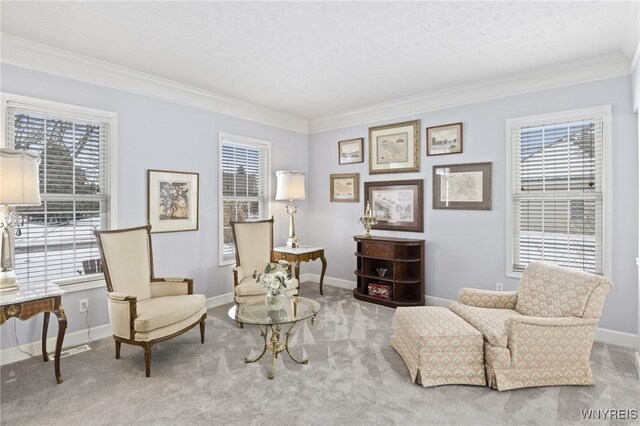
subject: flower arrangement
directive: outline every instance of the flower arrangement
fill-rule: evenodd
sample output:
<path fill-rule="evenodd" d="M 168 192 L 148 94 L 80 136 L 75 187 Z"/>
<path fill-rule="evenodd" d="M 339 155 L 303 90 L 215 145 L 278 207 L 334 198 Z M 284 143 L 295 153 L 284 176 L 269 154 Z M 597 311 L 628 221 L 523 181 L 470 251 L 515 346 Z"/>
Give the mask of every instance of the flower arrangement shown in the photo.
<path fill-rule="evenodd" d="M 263 273 L 257 276 L 256 282 L 260 283 L 265 288 L 267 296 L 275 296 L 280 294 L 284 294 L 284 289 L 286 289 L 291 282 L 291 274 L 286 270 L 280 269 L 274 264 L 267 264 Z"/>

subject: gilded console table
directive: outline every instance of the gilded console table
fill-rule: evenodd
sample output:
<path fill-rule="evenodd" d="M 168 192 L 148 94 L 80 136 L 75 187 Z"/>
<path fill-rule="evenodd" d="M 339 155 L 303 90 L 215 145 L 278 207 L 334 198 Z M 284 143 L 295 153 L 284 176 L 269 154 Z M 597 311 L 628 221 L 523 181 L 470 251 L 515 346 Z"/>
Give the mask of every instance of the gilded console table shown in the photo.
<path fill-rule="evenodd" d="M 300 246 L 296 248 L 292 248 L 287 246 L 282 246 L 273 248 L 272 258 L 276 260 L 285 260 L 294 264 L 295 266 L 295 278 L 300 282 L 300 272 L 299 263 L 313 260 L 320 259 L 322 263 L 322 268 L 319 285 L 320 294 L 323 295 L 323 281 L 327 265 L 327 262 L 324 253 L 324 248 L 311 246 Z"/>
<path fill-rule="evenodd" d="M 46 284 L 30 284 L 20 285 L 18 290 L 8 292 L 0 293 L 0 325 L 4 324 L 9 318 L 15 317 L 21 320 L 25 320 L 30 318 L 39 313 L 44 313 L 44 321 L 42 335 L 42 355 L 45 362 L 49 361 L 46 347 L 47 333 L 50 315 L 53 311 L 58 320 L 58 331 L 55 350 L 55 376 L 58 384 L 63 382 L 60 370 L 60 355 L 67 325 L 67 320 L 61 302 L 61 298 L 64 292 L 56 284 L 48 283 Z"/>

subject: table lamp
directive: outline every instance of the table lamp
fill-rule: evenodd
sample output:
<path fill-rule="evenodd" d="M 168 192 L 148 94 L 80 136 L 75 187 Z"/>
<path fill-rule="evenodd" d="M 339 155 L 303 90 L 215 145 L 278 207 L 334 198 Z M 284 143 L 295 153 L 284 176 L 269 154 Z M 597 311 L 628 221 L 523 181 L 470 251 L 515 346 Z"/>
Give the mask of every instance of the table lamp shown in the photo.
<path fill-rule="evenodd" d="M 39 171 L 40 157 L 35 151 L 23 151 L 4 148 L 0 148 L 0 205 L 2 205 L 2 211 L 0 215 L 2 235 L 0 250 L 0 291 L 6 291 L 19 289 L 14 268 L 14 234 L 19 235 L 20 228 L 24 222 L 24 218 L 16 212 L 13 206 L 19 206 L 40 205 Z"/>
<path fill-rule="evenodd" d="M 305 177 L 304 172 L 298 171 L 276 171 L 277 183 L 276 200 L 290 200 L 286 207 L 287 214 L 290 216 L 289 227 L 289 237 L 287 241 L 287 246 L 294 248 L 299 246 L 300 239 L 295 234 L 294 216 L 297 211 L 297 207 L 292 201 L 305 199 Z"/>

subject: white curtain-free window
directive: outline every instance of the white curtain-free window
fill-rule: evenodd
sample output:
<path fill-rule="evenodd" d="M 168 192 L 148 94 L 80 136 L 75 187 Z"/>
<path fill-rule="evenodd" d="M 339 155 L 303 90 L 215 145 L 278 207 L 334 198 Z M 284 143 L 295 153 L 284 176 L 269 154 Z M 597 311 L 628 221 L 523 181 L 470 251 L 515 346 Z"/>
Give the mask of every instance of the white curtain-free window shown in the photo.
<path fill-rule="evenodd" d="M 102 278 L 99 251 L 92 231 L 97 228 L 108 229 L 111 224 L 110 138 L 115 114 L 109 117 L 80 113 L 81 108 L 66 110 L 62 107 L 53 108 L 49 105 L 44 107 L 36 100 L 32 104 L 8 100 L 4 103 L 5 117 L 5 145 L 11 148 L 36 151 L 41 157 L 39 174 L 41 198 L 41 206 L 19 207 L 15 208 L 24 218 L 24 223 L 15 239 L 15 268 L 18 280 L 24 283 L 36 283 L 55 280 L 61 283 L 98 279 Z"/>
<path fill-rule="evenodd" d="M 608 184 L 605 173 L 605 158 L 609 148 L 608 129 L 610 125 L 610 107 L 594 108 L 540 116 L 508 120 L 507 125 L 508 160 L 510 164 L 508 180 L 508 247 L 507 274 L 520 274 L 530 262 L 539 260 L 604 275 L 607 268 L 606 216 L 605 209 L 608 193 Z"/>
<path fill-rule="evenodd" d="M 268 215 L 269 145 L 268 141 L 262 141 L 225 134 L 221 134 L 219 139 L 220 145 L 219 153 L 220 157 L 220 204 L 221 208 L 220 221 L 220 264 L 230 264 L 235 262 L 235 250 L 230 223 L 232 221 L 245 221 L 266 219 Z"/>

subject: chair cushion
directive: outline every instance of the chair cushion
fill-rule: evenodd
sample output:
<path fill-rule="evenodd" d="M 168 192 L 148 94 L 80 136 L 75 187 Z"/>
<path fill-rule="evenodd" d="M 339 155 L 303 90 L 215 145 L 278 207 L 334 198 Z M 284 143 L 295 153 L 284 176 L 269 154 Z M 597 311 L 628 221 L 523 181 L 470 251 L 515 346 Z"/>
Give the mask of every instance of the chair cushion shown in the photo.
<path fill-rule="evenodd" d="M 168 296 L 146 299 L 137 303 L 137 312 L 138 316 L 134 322 L 134 330 L 141 332 L 146 332 L 178 322 L 193 315 L 202 309 L 206 304 L 206 296 L 198 294 L 190 295 Z"/>
<path fill-rule="evenodd" d="M 599 284 L 605 284 L 610 288 L 610 281 L 604 277 L 568 268 L 561 267 L 541 262 L 532 262 L 524 271 L 519 287 L 515 310 L 522 315 L 544 317 L 564 317 L 573 316 L 582 317 L 590 295 Z"/>
<path fill-rule="evenodd" d="M 235 287 L 235 294 L 238 296 L 256 296 L 260 295 L 264 296 L 266 293 L 265 288 L 260 284 L 256 282 L 256 279 L 251 276 L 247 276 Z M 286 290 L 297 289 L 298 287 L 298 280 L 292 277 L 291 283 Z"/>
<path fill-rule="evenodd" d="M 508 309 L 484 308 L 469 306 L 458 303 L 454 303 L 450 307 L 451 310 L 483 334 L 485 340 L 494 346 L 507 347 L 508 340 L 506 328 L 507 319 L 516 316 L 520 316 L 520 314 L 514 310 Z"/>

